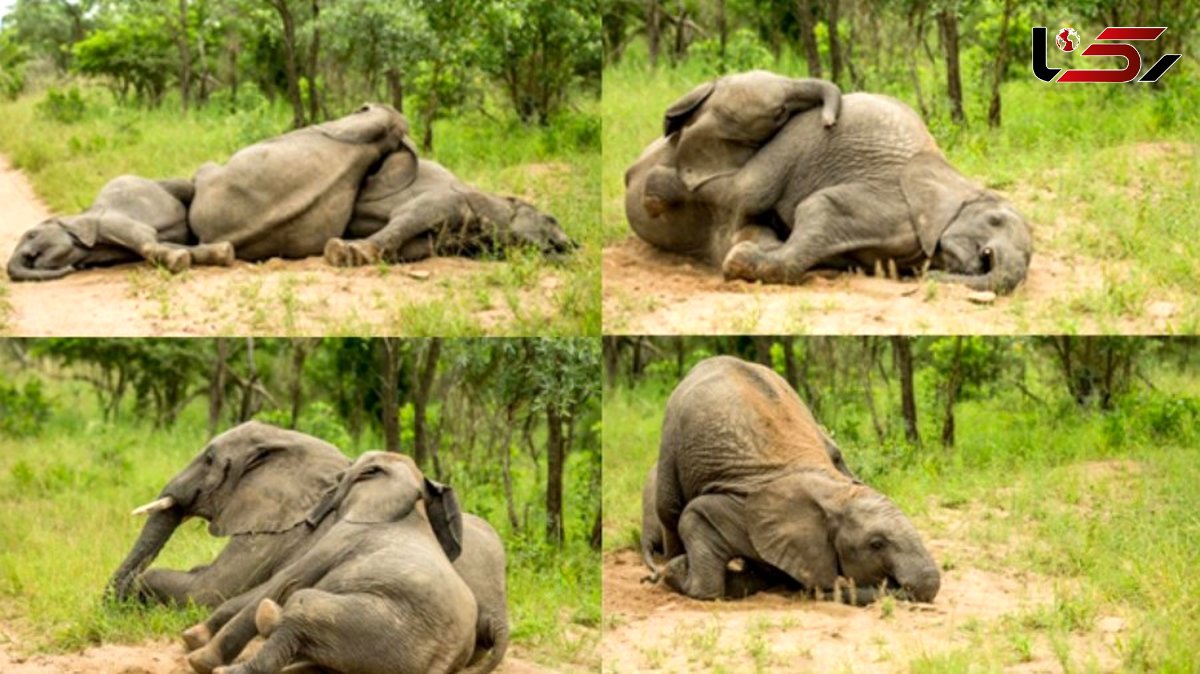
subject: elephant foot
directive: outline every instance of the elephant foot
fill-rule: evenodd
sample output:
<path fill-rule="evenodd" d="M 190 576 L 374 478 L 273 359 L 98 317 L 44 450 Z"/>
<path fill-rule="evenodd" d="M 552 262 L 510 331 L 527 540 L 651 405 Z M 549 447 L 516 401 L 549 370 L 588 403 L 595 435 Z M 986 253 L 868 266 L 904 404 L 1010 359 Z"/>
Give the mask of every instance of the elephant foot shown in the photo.
<path fill-rule="evenodd" d="M 280 621 L 282 608 L 271 599 L 268 598 L 261 601 L 256 611 L 255 618 L 255 624 L 259 634 L 264 637 L 269 637 Z"/>
<path fill-rule="evenodd" d="M 178 274 L 190 268 L 192 262 L 190 253 L 185 250 L 170 250 L 161 256 L 161 263 L 171 274 Z"/>
<path fill-rule="evenodd" d="M 184 631 L 181 635 L 188 653 L 194 651 L 207 645 L 212 637 L 212 633 L 204 623 L 200 623 Z"/>
<path fill-rule="evenodd" d="M 328 241 L 325 247 L 324 258 L 328 264 L 338 267 L 345 267 L 364 266 L 378 263 L 382 258 L 382 251 L 379 246 L 369 240 L 347 241 L 335 238 Z"/>
<path fill-rule="evenodd" d="M 231 666 L 223 666 L 213 670 L 212 674 L 248 674 L 249 670 L 243 665 L 233 665 Z"/>
<path fill-rule="evenodd" d="M 187 660 L 192 669 L 198 674 L 210 674 L 219 669 L 227 669 L 221 666 L 224 664 L 216 651 L 210 647 L 206 646 L 189 654 Z"/>
<path fill-rule="evenodd" d="M 760 247 L 752 241 L 742 240 L 729 250 L 722 264 L 723 275 L 726 280 L 740 280 L 755 281 L 763 279 L 761 271 L 765 260 Z"/>
<path fill-rule="evenodd" d="M 215 266 L 227 267 L 232 265 L 236 258 L 235 250 L 233 244 L 229 242 L 219 242 L 221 243 L 211 244 L 206 247 L 210 250 L 205 263 Z"/>
<path fill-rule="evenodd" d="M 686 555 L 680 555 L 671 560 L 662 571 L 661 576 L 665 584 L 672 589 L 682 594 L 687 594 L 685 587 L 689 569 L 688 559 Z"/>

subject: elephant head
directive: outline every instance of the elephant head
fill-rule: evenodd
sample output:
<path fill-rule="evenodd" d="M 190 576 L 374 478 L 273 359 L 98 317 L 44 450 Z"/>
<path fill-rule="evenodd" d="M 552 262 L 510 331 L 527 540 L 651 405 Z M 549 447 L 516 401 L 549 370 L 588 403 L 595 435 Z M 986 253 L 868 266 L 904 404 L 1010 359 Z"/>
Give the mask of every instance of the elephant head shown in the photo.
<path fill-rule="evenodd" d="M 167 483 L 156 500 L 135 510 L 133 514 L 148 514 L 149 518 L 132 549 L 110 580 L 109 589 L 120 599 L 129 596 L 136 576 L 152 562 L 178 526 L 187 517 L 200 517 L 209 522 L 209 532 L 216 536 L 283 532 L 304 521 L 308 512 L 326 490 L 330 488 L 349 461 L 337 448 L 312 436 L 257 422 L 247 422 L 214 438 L 200 454 Z"/>
<path fill-rule="evenodd" d="M 1025 279 L 1032 253 L 1032 236 L 1028 224 L 1010 203 L 996 194 L 970 182 L 953 169 L 939 153 L 923 152 L 912 159 L 901 176 L 901 184 L 923 253 L 933 260 L 933 266 L 946 272 L 941 279 L 961 283 L 978 290 L 990 290 L 1004 294 L 1009 293 Z"/>
<path fill-rule="evenodd" d="M 453 488 L 426 478 L 410 457 L 394 453 L 375 451 L 363 454 L 340 478 L 336 486 L 330 489 L 308 515 L 308 522 L 315 526 L 333 512 L 344 522 L 371 524 L 394 522 L 414 516 L 423 516 L 450 561 L 456 560 L 462 552 L 462 513 Z M 418 502 L 423 503 L 423 508 L 418 508 Z"/>
<path fill-rule="evenodd" d="M 568 236 L 553 216 L 541 212 L 534 206 L 521 200 L 509 197 L 509 201 L 512 209 L 512 218 L 509 225 L 511 235 L 509 245 L 534 247 L 546 255 L 557 255 L 568 254 L 580 246 Z"/>
<path fill-rule="evenodd" d="M 390 105 L 377 103 L 366 103 L 350 115 L 322 124 L 315 128 L 328 137 L 341 142 L 359 145 L 377 145 L 387 153 L 393 152 L 402 147 L 414 156 L 417 154 L 416 149 L 408 135 L 409 125 L 407 118 Z"/>
<path fill-rule="evenodd" d="M 834 587 L 839 577 L 853 581 L 859 590 L 854 602 L 865 603 L 874 600 L 882 583 L 917 601 L 932 602 L 940 587 L 940 573 L 914 526 L 895 504 L 875 490 L 824 469 L 806 469 L 787 474 L 750 493 L 746 500 L 747 515 L 753 524 L 749 529 L 750 540 L 765 561 L 777 567 L 808 587 L 825 590 Z"/>
<path fill-rule="evenodd" d="M 819 105 L 823 107 L 822 117 L 826 127 L 835 124 L 840 108 L 840 91 L 835 84 L 823 80 L 790 78 L 764 71 L 753 71 L 723 77 L 697 87 L 669 107 L 664 118 L 664 136 L 679 133 L 676 142 L 676 164 L 679 177 L 691 192 L 713 179 L 734 173 L 794 115 Z"/>
<path fill-rule="evenodd" d="M 97 217 L 86 213 L 80 215 L 49 219 L 28 230 L 22 235 L 9 260 L 7 270 L 9 277 L 14 281 L 33 281 L 58 279 L 75 271 L 75 266 L 84 260 L 96 243 L 98 232 Z"/>

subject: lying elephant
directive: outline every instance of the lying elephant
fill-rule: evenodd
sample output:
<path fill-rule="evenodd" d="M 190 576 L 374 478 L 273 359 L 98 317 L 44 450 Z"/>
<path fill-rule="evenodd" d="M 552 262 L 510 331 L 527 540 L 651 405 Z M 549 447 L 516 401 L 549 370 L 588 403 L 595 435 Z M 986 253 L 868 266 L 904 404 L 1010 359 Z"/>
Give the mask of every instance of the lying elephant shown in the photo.
<path fill-rule="evenodd" d="M 491 663 L 467 667 L 475 641 L 476 600 L 450 562 L 459 556 L 462 536 L 461 511 L 452 489 L 425 478 L 408 456 L 372 451 L 360 457 L 314 513 L 337 513 L 329 532 L 257 591 L 256 597 L 236 614 L 214 638 L 239 652 L 257 634 L 266 638 L 262 648 L 245 663 L 215 669 L 218 674 L 265 674 L 277 672 L 292 664 L 360 674 L 406 674 L 481 671 Z"/>
<path fill-rule="evenodd" d="M 343 238 L 330 239 L 323 250 L 326 261 L 335 266 L 369 265 L 380 261 L 397 262 L 415 261 L 434 255 L 457 255 L 474 256 L 486 252 L 501 252 L 510 247 L 533 246 L 545 254 L 567 253 L 576 247 L 552 216 L 542 214 L 529 204 L 518 199 L 493 195 L 466 185 L 438 163 L 418 158 L 411 152 L 397 152 L 388 157 L 378 171 L 368 177 L 355 204 L 353 217 Z"/>
<path fill-rule="evenodd" d="M 669 399 L 664 419 L 657 476 L 656 509 L 662 528 L 667 564 L 662 576 L 669 587 L 694 598 L 711 599 L 729 596 L 726 580 L 727 563 L 736 558 L 782 572 L 809 591 L 824 593 L 844 588 L 843 580 L 851 582 L 853 591 L 844 593 L 850 602 L 864 604 L 878 598 L 881 584 L 917 601 L 932 602 L 940 587 L 940 572 L 911 522 L 888 498 L 837 470 L 815 419 L 784 379 L 769 368 L 723 355 L 700 362 L 680 383 Z"/>
<path fill-rule="evenodd" d="M 836 85 L 825 80 L 788 78 L 761 70 L 726 76 L 701 85 L 672 105 L 664 115 L 664 135 L 649 145 L 625 174 L 627 219 L 636 234 L 662 250 L 694 256 L 719 265 L 729 248 L 735 214 L 722 202 L 697 199 L 666 199 L 645 191 L 648 176 L 661 170 L 677 175 L 691 191 L 711 181 L 733 175 L 796 114 L 820 108 L 821 123 L 828 129 L 837 123 L 842 94 Z"/>
<path fill-rule="evenodd" d="M 1032 252 L 1032 237 L 1026 221 L 1006 199 L 967 180 L 947 162 L 920 118 L 907 105 L 886 96 L 860 93 L 844 96 L 838 126 L 827 130 L 818 116 L 810 112 L 794 116 L 748 161 L 740 154 L 729 154 L 727 169 L 736 170 L 703 184 L 689 182 L 686 166 L 652 168 L 643 189 L 649 203 L 681 204 L 693 199 L 719 205 L 733 216 L 734 227 L 746 224 L 721 264 L 726 277 L 773 283 L 798 283 L 810 269 L 860 267 L 869 269 L 895 265 L 898 271 L 930 268 L 943 271 L 939 279 L 1008 294 L 1025 279 Z"/>
<path fill-rule="evenodd" d="M 192 182 L 177 179 L 157 181 L 127 175 L 115 178 L 103 186 L 91 206 L 80 214 L 50 218 L 24 233 L 8 261 L 7 273 L 13 281 L 33 281 L 58 279 L 80 269 L 112 265 L 144 259 L 177 273 L 193 265 L 230 265 L 233 260 L 233 249 L 229 244 L 195 245 L 190 239 L 187 223 L 187 208 L 193 197 Z"/>
<path fill-rule="evenodd" d="M 386 104 L 367 104 L 353 114 L 331 122 L 304 128 L 247 147 L 234 154 L 224 165 L 206 164 L 195 173 L 195 195 L 187 221 L 198 238 L 205 243 L 231 242 L 239 259 L 254 261 L 273 257 L 298 258 L 321 255 L 328 240 L 344 235 L 363 179 L 388 155 L 402 148 L 415 153 L 407 137 L 408 123 L 404 116 Z"/>

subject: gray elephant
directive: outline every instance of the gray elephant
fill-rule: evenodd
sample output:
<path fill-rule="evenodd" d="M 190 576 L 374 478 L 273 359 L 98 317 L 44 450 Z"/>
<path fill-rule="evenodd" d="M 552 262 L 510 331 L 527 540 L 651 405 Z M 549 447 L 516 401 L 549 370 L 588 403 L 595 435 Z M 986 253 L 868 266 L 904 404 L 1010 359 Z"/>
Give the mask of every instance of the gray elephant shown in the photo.
<path fill-rule="evenodd" d="M 215 606 L 266 581 L 278 569 L 300 552 L 313 532 L 306 519 L 311 509 L 351 463 L 337 448 L 314 437 L 257 422 L 247 422 L 215 437 L 193 461 L 167 483 L 156 500 L 133 511 L 150 516 L 136 542 L 109 582 L 109 592 L 118 599 L 137 597 L 158 602 Z M 154 568 L 145 571 L 184 519 L 197 516 L 209 522 L 210 534 L 230 537 L 230 542 L 211 563 L 186 571 Z"/>
<path fill-rule="evenodd" d="M 742 154 L 729 154 L 727 171 L 708 183 L 689 181 L 688 167 L 679 159 L 675 171 L 660 167 L 649 171 L 643 191 L 650 203 L 678 204 L 696 200 L 720 205 L 738 229 L 722 265 L 725 277 L 772 283 L 797 283 L 813 268 L 895 268 L 898 272 L 934 269 L 941 280 L 965 284 L 973 289 L 1009 293 L 1025 279 L 1033 250 L 1029 225 L 1006 199 L 967 180 L 948 163 L 918 115 L 901 102 L 885 96 L 859 93 L 844 96 L 837 128 L 823 128 L 823 120 L 811 112 L 795 115 L 747 161 Z"/>
<path fill-rule="evenodd" d="M 466 185 L 440 164 L 419 158 L 412 152 L 396 152 L 388 157 L 378 171 L 368 177 L 355 203 L 353 217 L 343 238 L 330 239 L 324 249 L 325 261 L 336 266 L 354 266 L 374 264 L 380 261 L 405 262 L 418 260 L 435 255 L 456 255 L 473 256 L 488 252 L 502 252 L 510 247 L 531 246 L 546 254 L 567 253 L 576 247 L 552 216 L 542 214 L 530 204 L 514 198 L 497 196 Z"/>
<path fill-rule="evenodd" d="M 210 670 L 223 674 L 267 674 L 298 664 L 335 671 L 365 674 L 437 673 L 484 670 L 490 662 L 468 667 L 475 643 L 477 606 L 473 594 L 450 563 L 461 553 L 462 527 L 461 512 L 453 489 L 425 478 L 410 458 L 393 453 L 370 452 L 359 458 L 311 515 L 319 521 L 331 514 L 336 518 L 328 533 L 257 591 L 256 596 L 222 627 L 209 645 L 188 657 L 197 672 L 208 672 L 219 656 L 218 644 L 237 652 L 257 634 L 266 638 L 262 648 L 246 662 Z"/>
<path fill-rule="evenodd" d="M 303 128 L 239 150 L 224 165 L 206 164 L 195 173 L 195 195 L 188 217 L 189 227 L 204 243 L 231 242 L 239 259 L 254 261 L 272 257 L 299 258 L 322 254 L 327 241 L 343 235 L 350 220 L 362 181 L 385 157 L 403 147 L 411 149 L 406 118 L 387 104 L 367 104 L 351 115 L 326 123 Z"/>
<path fill-rule="evenodd" d="M 12 281 L 35 281 L 58 279 L 80 269 L 112 265 L 144 259 L 177 273 L 193 265 L 230 265 L 234 258 L 230 244 L 197 245 L 191 240 L 187 225 L 187 208 L 193 197 L 192 182 L 179 179 L 157 181 L 135 176 L 126 175 L 115 178 L 102 187 L 92 205 L 80 214 L 50 218 L 24 233 L 8 261 L 7 272 Z"/>
<path fill-rule="evenodd" d="M 665 111 L 664 136 L 651 143 L 626 173 L 626 215 L 631 226 L 641 238 L 664 250 L 698 257 L 719 265 L 729 248 L 735 214 L 717 200 L 685 199 L 645 191 L 650 176 L 662 170 L 682 180 L 689 190 L 695 190 L 715 179 L 731 177 L 795 115 L 820 107 L 820 121 L 827 129 L 837 124 L 842 94 L 836 85 L 825 80 L 789 78 L 760 70 L 723 77 L 695 88 Z"/>
<path fill-rule="evenodd" d="M 665 413 L 658 466 L 656 507 L 663 534 L 667 564 L 662 577 L 670 588 L 694 598 L 713 599 L 731 595 L 726 585 L 727 564 L 734 558 L 781 571 L 812 593 L 839 592 L 852 603 L 869 603 L 879 596 L 881 585 L 917 601 L 932 602 L 940 586 L 940 572 L 913 525 L 887 497 L 841 473 L 834 465 L 817 422 L 785 380 L 769 368 L 722 355 L 698 363 L 671 394 Z"/>

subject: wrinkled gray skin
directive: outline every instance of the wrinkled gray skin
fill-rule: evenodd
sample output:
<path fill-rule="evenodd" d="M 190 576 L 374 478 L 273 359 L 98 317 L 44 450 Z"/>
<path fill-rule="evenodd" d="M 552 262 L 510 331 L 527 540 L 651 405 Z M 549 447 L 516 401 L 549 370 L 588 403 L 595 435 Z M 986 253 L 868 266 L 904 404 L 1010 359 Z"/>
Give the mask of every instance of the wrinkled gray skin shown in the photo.
<path fill-rule="evenodd" d="M 541 213 L 530 204 L 514 198 L 497 196 L 466 185 L 440 164 L 417 158 L 413 152 L 399 151 L 388 157 L 378 171 L 367 178 L 355 204 L 353 217 L 344 237 L 332 239 L 325 245 L 325 261 L 336 266 L 356 266 L 373 264 L 380 261 L 397 262 L 415 261 L 434 255 L 475 256 L 485 252 L 501 252 L 511 247 L 531 246 L 548 255 L 567 253 L 577 247 L 562 230 L 555 218 Z"/>
<path fill-rule="evenodd" d="M 880 268 L 894 264 L 899 271 L 919 271 L 929 264 L 940 280 L 965 284 L 973 289 L 1009 293 L 1024 280 L 1032 253 L 1032 237 L 1027 223 L 1006 199 L 969 181 L 949 165 L 918 115 L 901 102 L 886 96 L 858 93 L 844 96 L 837 126 L 829 130 L 813 111 L 796 115 L 734 174 L 725 174 L 696 188 L 689 185 L 685 168 L 652 170 L 643 189 L 648 203 L 682 204 L 694 199 L 719 205 L 732 215 L 732 226 L 750 225 L 732 236 L 733 247 L 721 262 L 725 277 L 772 283 L 800 283 L 807 271 L 816 268 Z M 741 154 L 729 156 L 731 165 L 741 161 Z"/>
<path fill-rule="evenodd" d="M 255 261 L 273 257 L 300 258 L 322 254 L 327 241 L 342 235 L 351 219 L 355 201 L 364 178 L 389 154 L 410 143 L 406 137 L 408 123 L 404 116 L 386 104 L 368 104 L 348 116 L 327 123 L 307 127 L 253 145 L 236 152 L 225 165 L 205 164 L 195 174 L 196 193 L 187 220 L 194 234 L 204 243 L 231 242 L 239 259 Z"/>
<path fill-rule="evenodd" d="M 816 420 L 785 381 L 771 369 L 724 355 L 699 362 L 672 394 L 665 413 L 658 468 L 656 507 L 664 538 L 665 557 L 670 559 L 662 575 L 668 586 L 691 597 L 707 600 L 731 595 L 726 583 L 726 566 L 734 558 L 780 570 L 808 590 L 822 594 L 838 591 L 849 602 L 866 604 L 878 598 L 881 585 L 917 601 L 932 602 L 940 586 L 940 571 L 911 523 L 889 498 L 837 471 Z"/>
<path fill-rule="evenodd" d="M 186 468 L 169 481 L 158 497 L 170 497 L 174 502 L 170 507 L 151 513 L 137 541 L 109 582 L 108 591 L 119 600 L 134 597 L 156 602 L 215 606 L 262 583 L 303 548 L 313 532 L 305 517 L 350 462 L 337 448 L 314 437 L 257 422 L 247 422 L 216 437 Z M 155 568 L 145 571 L 180 524 L 187 517 L 199 517 L 209 522 L 209 532 L 215 536 L 231 536 L 229 543 L 211 563 L 186 571 Z"/>
<path fill-rule="evenodd" d="M 177 179 L 158 181 L 127 175 L 115 178 L 102 187 L 92 205 L 80 214 L 50 218 L 24 233 L 8 261 L 7 272 L 12 281 L 36 281 L 58 279 L 80 269 L 112 265 L 144 259 L 163 266 L 174 274 L 195 264 L 228 265 L 233 261 L 233 250 L 228 244 L 206 245 L 190 245 L 187 224 L 187 208 L 193 197 L 193 184 L 189 181 Z"/>
<path fill-rule="evenodd" d="M 663 137 L 651 143 L 626 173 L 626 214 L 631 226 L 640 237 L 663 250 L 698 257 L 719 265 L 729 248 L 733 215 L 721 201 L 675 197 L 661 198 L 644 188 L 652 174 L 664 172 L 682 181 L 691 192 L 711 181 L 734 176 L 762 145 L 770 140 L 794 115 L 811 110 L 820 117 L 822 126 L 831 127 L 837 122 L 842 94 L 836 85 L 825 80 L 788 78 L 760 70 L 723 77 L 695 88 L 666 110 Z"/>
<path fill-rule="evenodd" d="M 471 592 L 450 562 L 461 554 L 462 515 L 453 489 L 425 478 L 408 456 L 372 451 L 361 456 L 309 516 L 316 521 L 335 519 L 328 533 L 257 591 L 257 596 L 218 632 L 211 643 L 188 657 L 197 672 L 210 672 L 212 665 L 221 663 L 221 645 L 238 652 L 257 634 L 266 638 L 262 648 L 245 663 L 215 669 L 220 674 L 272 674 L 293 663 L 354 674 L 406 674 L 475 671 L 491 663 L 466 667 L 475 645 L 477 605 Z"/>

